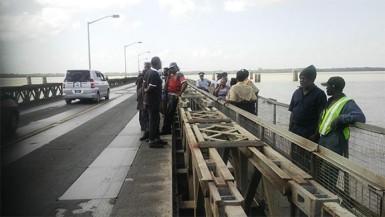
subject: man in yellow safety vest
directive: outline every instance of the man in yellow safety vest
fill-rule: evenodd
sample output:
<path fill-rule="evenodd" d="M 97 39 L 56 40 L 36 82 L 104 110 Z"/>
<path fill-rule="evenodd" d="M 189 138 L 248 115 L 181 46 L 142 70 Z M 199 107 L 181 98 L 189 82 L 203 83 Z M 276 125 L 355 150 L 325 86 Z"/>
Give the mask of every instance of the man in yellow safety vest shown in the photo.
<path fill-rule="evenodd" d="M 355 101 L 348 97 L 342 92 L 345 86 L 345 82 L 343 78 L 336 76 L 337 77 L 332 77 L 325 83 L 320 84 L 326 87 L 327 95 L 330 96 L 322 113 L 319 125 L 318 132 L 320 136 L 318 144 L 327 148 L 347 158 L 348 158 L 348 140 L 350 135 L 349 128 L 349 124 L 352 124 L 356 122 L 360 122 L 365 123 L 366 119 L 364 114 Z"/>

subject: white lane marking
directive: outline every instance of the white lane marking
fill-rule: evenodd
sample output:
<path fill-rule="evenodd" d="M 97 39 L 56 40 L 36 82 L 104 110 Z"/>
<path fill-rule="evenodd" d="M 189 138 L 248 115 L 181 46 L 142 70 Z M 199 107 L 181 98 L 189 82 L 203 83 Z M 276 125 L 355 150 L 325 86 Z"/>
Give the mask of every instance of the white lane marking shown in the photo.
<path fill-rule="evenodd" d="M 52 124 L 60 122 L 65 119 L 72 116 L 84 111 L 84 107 L 78 107 L 76 108 L 75 108 L 47 118 L 32 122 L 29 124 L 25 126 L 21 127 L 17 129 L 17 133 L 19 136 L 23 136 L 40 129 L 51 125 Z"/>
<path fill-rule="evenodd" d="M 139 112 L 133 118 L 110 144 L 93 162 L 73 184 L 59 199 L 60 200 L 98 199 L 116 198 L 125 180 L 126 175 L 136 155 L 141 143 L 138 138 L 141 134 L 138 118 Z"/>
<path fill-rule="evenodd" d="M 92 212 L 92 216 L 95 217 L 104 217 L 109 216 L 113 206 L 110 202 L 109 204 L 109 200 L 93 200 L 86 202 L 79 204 L 79 206 L 83 208 L 75 210 L 72 211 L 73 215 L 80 214 L 90 211 Z"/>
<path fill-rule="evenodd" d="M 85 213 L 90 212 L 93 217 L 105 217 L 109 216 L 113 206 L 110 202 L 109 199 L 100 199 L 96 200 L 92 200 L 78 204 L 80 208 L 72 211 L 72 215 L 71 213 L 68 214 L 69 216 L 85 214 Z M 58 217 L 65 217 L 67 212 L 69 212 L 69 210 L 63 209 L 57 209 L 56 212 L 57 212 L 55 216 Z"/>
<path fill-rule="evenodd" d="M 2 152 L 2 165 L 6 165 L 24 156 L 48 143 L 62 135 L 80 126 L 84 123 L 105 112 L 120 103 L 132 96 L 134 94 L 126 94 L 108 103 L 102 105 L 97 108 L 90 111 L 77 117 L 77 118 L 69 120 L 59 125 L 52 128 L 41 133 L 24 140 L 11 146 Z"/>

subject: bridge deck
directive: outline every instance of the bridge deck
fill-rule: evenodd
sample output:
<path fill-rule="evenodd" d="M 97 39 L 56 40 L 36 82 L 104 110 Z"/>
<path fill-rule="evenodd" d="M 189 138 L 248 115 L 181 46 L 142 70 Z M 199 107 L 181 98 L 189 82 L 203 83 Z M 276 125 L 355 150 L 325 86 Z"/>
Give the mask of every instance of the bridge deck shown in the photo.
<path fill-rule="evenodd" d="M 168 142 L 168 145 L 158 149 L 150 148 L 149 147 L 147 142 L 140 142 L 139 139 L 142 134 L 137 126 L 139 126 L 137 114 L 127 126 L 132 125 L 136 127 L 129 127 L 129 129 L 137 135 L 131 143 L 136 143 L 139 147 L 134 160 L 128 172 L 122 187 L 116 200 L 110 216 L 172 216 L 173 212 L 172 183 L 172 162 L 171 139 L 171 135 L 161 136 L 161 139 Z"/>

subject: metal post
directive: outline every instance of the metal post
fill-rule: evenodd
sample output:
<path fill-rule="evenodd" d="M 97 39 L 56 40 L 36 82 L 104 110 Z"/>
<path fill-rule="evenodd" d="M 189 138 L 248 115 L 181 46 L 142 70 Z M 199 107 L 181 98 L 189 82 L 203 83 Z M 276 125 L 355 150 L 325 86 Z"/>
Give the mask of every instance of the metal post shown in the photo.
<path fill-rule="evenodd" d="M 126 60 L 126 46 L 124 46 L 124 55 L 125 69 L 125 79 L 127 77 L 127 73 Z"/>
<path fill-rule="evenodd" d="M 89 28 L 90 22 L 87 22 L 87 26 L 88 38 L 88 53 L 89 65 L 89 69 L 91 69 L 91 63 L 90 48 L 90 39 Z"/>
<path fill-rule="evenodd" d="M 32 84 L 31 80 L 31 76 L 27 76 L 27 85 L 31 85 Z"/>
<path fill-rule="evenodd" d="M 90 38 L 89 25 L 93 23 L 109 17 L 115 18 L 119 18 L 119 15 L 109 15 L 111 16 L 106 16 L 90 22 L 87 22 L 87 26 L 88 42 L 88 53 L 89 65 L 89 69 L 91 69 L 91 62 L 90 47 Z"/>
<path fill-rule="evenodd" d="M 137 59 L 138 73 L 140 72 L 139 59 L 140 54 L 138 54 Z"/>
<path fill-rule="evenodd" d="M 127 77 L 127 72 L 126 61 L 127 63 L 126 58 L 126 48 L 131 45 L 138 43 L 140 43 L 138 44 L 142 43 L 142 41 L 136 41 L 138 42 L 134 42 L 124 46 L 124 52 L 125 66 L 125 77 Z"/>
<path fill-rule="evenodd" d="M 137 55 L 138 67 L 138 73 L 140 73 L 140 63 L 139 65 L 140 60 L 139 59 L 140 55 L 147 53 L 150 53 L 150 51 L 145 51 L 147 52 L 140 53 Z"/>
<path fill-rule="evenodd" d="M 298 81 L 298 71 L 295 71 L 294 69 L 293 74 L 293 80 L 294 82 Z"/>

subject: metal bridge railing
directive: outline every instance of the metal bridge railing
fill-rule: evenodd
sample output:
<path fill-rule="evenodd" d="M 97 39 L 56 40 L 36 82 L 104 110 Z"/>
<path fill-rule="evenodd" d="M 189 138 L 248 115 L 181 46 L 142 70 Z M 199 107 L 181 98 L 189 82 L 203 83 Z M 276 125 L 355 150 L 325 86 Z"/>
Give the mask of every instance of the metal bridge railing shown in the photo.
<path fill-rule="evenodd" d="M 63 90 L 62 87 L 62 83 L 46 83 L 44 84 L 35 84 L 19 86 L 13 87 L 15 86 L 5 87 L 0 87 L 0 98 L 11 98 L 15 100 L 19 105 L 25 105 L 43 101 L 51 100 L 53 99 L 62 97 Z M 137 79 L 136 77 L 127 77 L 129 78 L 116 79 L 112 79 L 108 80 L 109 84 L 111 88 L 130 83 L 134 83 Z"/>
<path fill-rule="evenodd" d="M 385 177 L 385 128 L 383 128 L 367 124 L 357 123 L 350 127 L 351 131 L 351 135 L 349 141 L 349 159 L 354 162 L 372 171 Z M 269 99 L 259 96 L 257 105 L 258 117 L 283 128 L 288 129 L 290 113 L 288 110 L 289 105 L 278 102 L 273 99 Z"/>
<path fill-rule="evenodd" d="M 385 217 L 385 170 L 384 135 L 385 129 L 365 124 L 356 124 L 352 127 L 349 152 L 349 159 L 343 157 L 310 141 L 288 131 L 289 114 L 288 105 L 283 104 L 270 99 L 259 97 L 257 107 L 258 116 L 253 115 L 232 105 L 224 105 L 224 103 L 216 101 L 216 97 L 202 91 L 201 93 L 212 99 L 215 107 L 254 135 L 262 141 L 268 144 L 277 151 L 309 174 L 320 184 L 328 190 L 338 196 L 342 206 L 353 213 L 358 216 L 380 216 Z"/>

